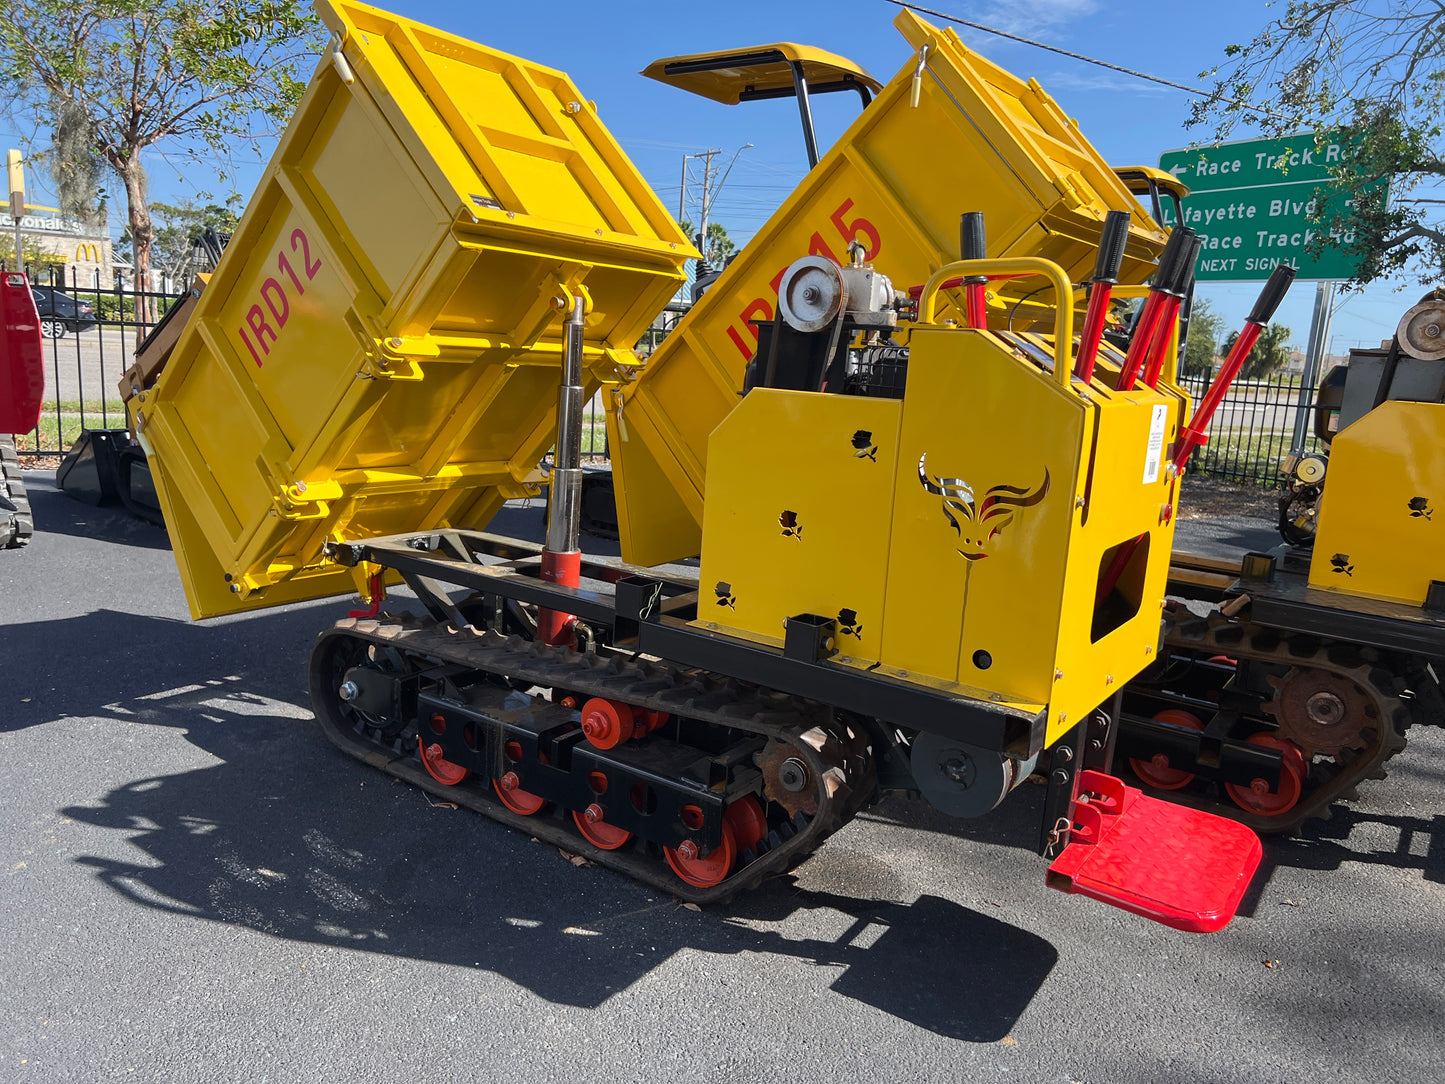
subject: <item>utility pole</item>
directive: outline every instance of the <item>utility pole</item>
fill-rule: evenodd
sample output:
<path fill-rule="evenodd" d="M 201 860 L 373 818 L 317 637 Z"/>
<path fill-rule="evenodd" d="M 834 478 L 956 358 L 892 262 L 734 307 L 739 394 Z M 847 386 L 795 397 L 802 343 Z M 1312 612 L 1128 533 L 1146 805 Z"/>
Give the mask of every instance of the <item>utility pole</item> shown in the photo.
<path fill-rule="evenodd" d="M 698 248 L 702 255 L 701 265 L 707 265 L 707 236 L 710 207 L 712 197 L 711 184 L 712 160 L 714 156 L 722 152 L 718 149 L 712 149 L 694 156 L 705 160 L 700 218 L 700 225 L 696 242 Z"/>
<path fill-rule="evenodd" d="M 7 153 L 7 169 L 9 185 L 9 198 L 15 236 L 15 271 L 20 272 L 25 271 L 22 252 L 22 221 L 25 203 L 23 158 L 20 151 L 12 149 Z"/>
<path fill-rule="evenodd" d="M 708 230 L 712 205 L 723 186 L 742 151 L 753 147 L 752 143 L 746 143 L 737 150 L 714 187 L 712 180 L 713 173 L 712 162 L 714 156 L 721 154 L 721 150 L 716 148 L 683 157 L 683 163 L 678 221 L 681 222 L 685 214 L 685 203 L 688 177 L 687 160 L 695 158 L 704 160 L 700 219 L 700 223 L 695 239 L 698 249 L 703 253 L 702 264 L 707 265 Z"/>

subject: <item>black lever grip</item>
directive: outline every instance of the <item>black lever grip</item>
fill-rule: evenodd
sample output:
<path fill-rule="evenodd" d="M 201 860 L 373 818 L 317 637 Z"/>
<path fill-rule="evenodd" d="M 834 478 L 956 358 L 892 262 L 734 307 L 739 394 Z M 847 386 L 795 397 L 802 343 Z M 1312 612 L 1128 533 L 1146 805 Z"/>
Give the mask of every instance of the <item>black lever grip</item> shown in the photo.
<path fill-rule="evenodd" d="M 1198 257 L 1204 243 L 1202 238 L 1194 236 L 1185 249 L 1184 256 L 1179 262 L 1175 279 L 1171 285 L 1170 292 L 1176 296 L 1183 298 L 1187 293 L 1196 269 Z"/>
<path fill-rule="evenodd" d="M 1160 256 L 1152 279 L 1151 291 L 1170 292 L 1181 264 L 1186 261 L 1195 232 L 1192 228 L 1180 226 L 1172 231 Z"/>
<path fill-rule="evenodd" d="M 1107 215 L 1103 227 L 1092 282 L 1116 285 L 1125 250 L 1131 216 L 1128 211 L 1112 210 Z"/>
<path fill-rule="evenodd" d="M 987 258 L 987 248 L 984 216 L 983 212 L 974 212 L 962 213 L 960 223 L 960 248 L 961 258 L 965 260 L 979 260 Z"/>
<path fill-rule="evenodd" d="M 1264 326 L 1269 322 L 1288 291 L 1297 273 L 1295 268 L 1280 263 L 1273 271 L 1247 319 L 1249 323 Z"/>

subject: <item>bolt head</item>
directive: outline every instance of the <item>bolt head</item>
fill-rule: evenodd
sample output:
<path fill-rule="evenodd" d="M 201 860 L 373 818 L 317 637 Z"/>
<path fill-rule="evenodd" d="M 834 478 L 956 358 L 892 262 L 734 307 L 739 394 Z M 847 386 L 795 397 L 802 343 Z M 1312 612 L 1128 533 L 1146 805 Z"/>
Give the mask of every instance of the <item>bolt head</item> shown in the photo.
<path fill-rule="evenodd" d="M 503 791 L 511 791 L 517 789 L 520 782 L 515 772 L 507 772 L 498 780 L 498 784 Z"/>
<path fill-rule="evenodd" d="M 603 821 L 603 812 L 600 806 L 595 803 L 591 803 L 586 809 L 583 814 L 584 818 L 591 824 L 595 824 Z"/>
<path fill-rule="evenodd" d="M 354 682 L 349 680 L 342 683 L 338 690 L 338 695 L 341 700 L 345 702 L 352 702 L 359 694 L 359 688 Z"/>
<path fill-rule="evenodd" d="M 779 780 L 786 791 L 797 793 L 802 790 L 806 784 L 808 777 L 807 766 L 800 760 L 796 758 L 788 758 L 779 769 Z"/>
<path fill-rule="evenodd" d="M 678 855 L 685 860 L 689 861 L 698 857 L 699 851 L 698 846 L 694 840 L 689 839 L 683 841 L 677 848 Z"/>

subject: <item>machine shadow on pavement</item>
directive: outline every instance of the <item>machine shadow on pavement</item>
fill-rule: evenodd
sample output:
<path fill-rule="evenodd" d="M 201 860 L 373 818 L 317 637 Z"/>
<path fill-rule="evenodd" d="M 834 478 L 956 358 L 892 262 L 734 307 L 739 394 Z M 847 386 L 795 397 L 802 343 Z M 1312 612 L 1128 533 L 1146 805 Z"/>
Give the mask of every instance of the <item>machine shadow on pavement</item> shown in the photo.
<path fill-rule="evenodd" d="M 29 471 L 24 479 L 38 529 L 45 533 L 92 539 L 100 539 L 113 544 L 166 551 L 172 548 L 165 528 L 147 523 L 117 507 L 91 505 L 68 496 L 56 487 L 53 473 Z"/>
<path fill-rule="evenodd" d="M 40 669 L 45 705 L 6 720 L 7 730 L 34 726 L 64 716 L 175 729 L 220 763 L 132 780 L 60 811 L 79 823 L 123 834 L 124 841 L 84 847 L 75 860 L 117 893 L 144 907 L 306 942 L 492 971 L 555 1003 L 594 1008 L 681 952 L 765 953 L 843 969 L 832 990 L 941 1035 L 979 1043 L 1006 1036 L 1057 962 L 1057 950 L 1043 938 L 935 895 L 906 903 L 805 891 L 789 877 L 776 878 L 730 905 L 698 913 L 596 866 L 578 867 L 522 834 L 441 802 L 346 757 L 328 744 L 305 706 L 303 663 L 311 638 L 335 611 L 315 606 L 207 626 L 105 611 L 63 621 L 9 627 L 33 661 L 64 658 L 65 643 L 95 644 L 84 679 L 69 681 Z M 832 940 L 790 931 L 844 928 Z M 957 962 L 967 958 L 971 979 L 958 982 Z"/>

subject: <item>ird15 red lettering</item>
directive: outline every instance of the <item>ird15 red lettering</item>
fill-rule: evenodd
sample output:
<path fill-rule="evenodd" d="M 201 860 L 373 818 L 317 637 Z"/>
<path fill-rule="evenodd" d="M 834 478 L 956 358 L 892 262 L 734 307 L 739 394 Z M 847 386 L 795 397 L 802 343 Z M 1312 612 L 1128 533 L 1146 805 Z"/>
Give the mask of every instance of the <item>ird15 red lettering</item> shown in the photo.
<path fill-rule="evenodd" d="M 766 321 L 774 318 L 774 303 L 767 297 L 756 297 L 742 309 L 733 324 L 726 329 L 728 336 L 745 360 L 751 360 L 758 341 L 758 331 L 751 321 Z M 881 249 L 881 237 L 875 225 L 867 219 L 859 216 L 849 220 L 845 217 L 855 204 L 849 197 L 829 215 L 829 221 L 837 231 L 846 251 L 847 245 L 858 239 L 865 247 L 867 260 L 876 260 Z M 820 233 L 815 231 L 810 237 L 808 255 L 825 257 L 835 263 L 842 265 Z M 771 297 L 776 298 L 782 277 L 787 269 L 783 267 L 770 281 Z M 739 326 L 751 336 L 751 346 L 739 331 Z"/>
<path fill-rule="evenodd" d="M 267 277 L 260 287 L 259 301 L 251 306 L 246 315 L 245 323 L 239 330 L 240 338 L 258 367 L 263 366 L 263 356 L 267 357 L 290 316 L 290 302 L 287 289 L 277 277 Z M 290 234 L 290 248 L 300 264 L 305 281 L 310 282 L 323 265 L 320 258 L 312 258 L 307 237 L 303 229 L 298 227 Z M 306 288 L 283 249 L 276 254 L 277 269 L 288 281 L 296 297 L 304 296 Z"/>

